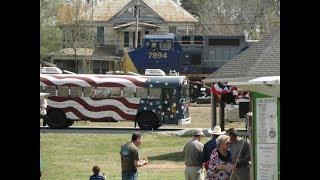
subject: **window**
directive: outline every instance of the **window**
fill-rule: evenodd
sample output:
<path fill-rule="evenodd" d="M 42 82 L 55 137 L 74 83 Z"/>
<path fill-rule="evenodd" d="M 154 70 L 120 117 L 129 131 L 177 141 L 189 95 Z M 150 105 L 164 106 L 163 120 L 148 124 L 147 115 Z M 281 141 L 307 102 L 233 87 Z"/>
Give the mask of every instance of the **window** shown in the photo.
<path fill-rule="evenodd" d="M 201 54 L 193 54 L 189 55 L 191 56 L 191 65 L 200 65 L 201 63 Z"/>
<path fill-rule="evenodd" d="M 45 93 L 49 93 L 49 96 L 55 96 L 56 94 L 56 87 L 52 86 L 54 87 L 51 86 L 49 87 L 45 87 L 44 91 Z"/>
<path fill-rule="evenodd" d="M 45 87 L 44 86 L 40 86 L 40 92 L 44 92 L 45 91 Z"/>
<path fill-rule="evenodd" d="M 94 97 L 95 93 L 95 89 L 92 87 L 84 87 L 82 88 L 83 92 L 83 96 L 86 97 Z"/>
<path fill-rule="evenodd" d="M 195 36 L 194 39 L 194 44 L 203 44 L 203 37 L 201 36 Z"/>
<path fill-rule="evenodd" d="M 136 88 L 132 87 L 124 87 L 123 90 L 123 97 L 128 98 L 132 98 L 136 96 Z"/>
<path fill-rule="evenodd" d="M 136 97 L 139 98 L 146 98 L 148 94 L 148 89 L 146 88 L 140 88 L 140 87 L 136 89 L 137 93 L 136 91 Z"/>
<path fill-rule="evenodd" d="M 177 28 L 175 27 L 169 27 L 169 33 L 171 33 L 176 34 L 177 30 Z"/>
<path fill-rule="evenodd" d="M 96 74 L 106 74 L 107 71 L 109 67 L 108 61 L 93 60 L 93 73 Z"/>
<path fill-rule="evenodd" d="M 124 32 L 124 47 L 129 47 L 129 32 L 125 31 L 127 32 Z"/>
<path fill-rule="evenodd" d="M 93 60 L 93 73 L 96 74 L 101 74 L 100 69 L 100 61 L 98 60 Z"/>
<path fill-rule="evenodd" d="M 145 47 L 149 49 L 150 47 L 150 41 L 146 41 L 145 46 Z"/>
<path fill-rule="evenodd" d="M 121 97 L 122 88 L 118 87 L 112 87 L 111 89 L 110 87 L 110 92 L 109 96 L 112 97 Z"/>
<path fill-rule="evenodd" d="M 104 27 L 97 27 L 97 44 L 99 45 L 103 45 L 104 43 Z"/>
<path fill-rule="evenodd" d="M 191 42 L 191 37 L 183 36 L 181 38 L 181 44 L 190 44 Z"/>
<path fill-rule="evenodd" d="M 158 49 L 158 43 L 154 42 L 152 42 L 151 45 L 151 49 L 153 50 Z"/>
<path fill-rule="evenodd" d="M 149 88 L 149 99 L 160 99 L 161 95 L 161 88 Z"/>
<path fill-rule="evenodd" d="M 160 49 L 163 50 L 171 50 L 171 40 L 165 40 L 165 42 L 160 43 Z"/>
<path fill-rule="evenodd" d="M 189 89 L 188 88 L 183 86 L 182 88 L 181 86 L 180 95 L 181 93 L 181 98 L 184 98 L 189 97 Z"/>
<path fill-rule="evenodd" d="M 73 97 L 82 97 L 82 87 L 70 87 L 70 96 Z"/>
<path fill-rule="evenodd" d="M 238 39 L 209 39 L 209 46 L 239 46 L 240 44 L 240 40 Z"/>
<path fill-rule="evenodd" d="M 101 64 L 100 68 L 101 66 L 101 70 L 100 74 L 106 74 L 106 73 L 108 69 L 109 63 L 108 65 L 107 61 L 101 61 L 100 64 L 101 62 L 100 66 Z"/>
<path fill-rule="evenodd" d="M 69 87 L 63 86 L 59 86 L 58 89 L 58 96 L 67 97 L 69 96 Z"/>
<path fill-rule="evenodd" d="M 109 96 L 110 88 L 99 88 L 99 86 L 96 90 L 96 97 L 101 98 L 109 98 Z"/>

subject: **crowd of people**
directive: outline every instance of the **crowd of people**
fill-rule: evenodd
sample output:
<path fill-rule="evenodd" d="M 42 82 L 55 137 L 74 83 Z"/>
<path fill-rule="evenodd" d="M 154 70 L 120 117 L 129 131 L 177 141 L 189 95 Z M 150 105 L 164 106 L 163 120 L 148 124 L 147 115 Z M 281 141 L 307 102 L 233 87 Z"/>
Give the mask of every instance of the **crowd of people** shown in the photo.
<path fill-rule="evenodd" d="M 244 139 L 239 137 L 237 131 L 233 128 L 228 129 L 226 132 L 221 130 L 220 126 L 215 126 L 214 129 L 209 131 L 210 134 L 212 134 L 212 139 L 203 145 L 201 142 L 201 140 L 204 135 L 202 130 L 196 130 L 194 131 L 192 140 L 187 143 L 183 149 L 183 153 L 186 167 L 185 172 L 185 180 L 204 180 L 202 179 L 210 180 L 250 180 L 250 146 L 248 142 Z M 205 174 L 204 168 L 207 172 Z"/>

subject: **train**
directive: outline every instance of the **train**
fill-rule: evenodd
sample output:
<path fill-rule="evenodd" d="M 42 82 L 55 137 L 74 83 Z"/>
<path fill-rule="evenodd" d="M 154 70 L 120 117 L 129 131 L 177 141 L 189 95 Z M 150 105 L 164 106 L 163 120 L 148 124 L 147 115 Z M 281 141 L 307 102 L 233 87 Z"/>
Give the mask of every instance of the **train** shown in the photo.
<path fill-rule="evenodd" d="M 244 35 L 177 35 L 169 33 L 170 34 L 146 35 L 144 38 L 140 47 L 130 49 L 124 52 L 124 61 L 123 68 L 125 72 L 132 72 L 142 74 L 144 73 L 146 69 L 162 69 L 165 73 L 170 74 L 172 71 L 188 77 L 191 81 L 191 96 L 193 100 L 202 95 L 201 88 L 205 87 L 201 80 L 205 78 L 212 73 L 244 51 L 249 47 L 253 45 L 256 41 L 250 41 L 246 40 Z"/>

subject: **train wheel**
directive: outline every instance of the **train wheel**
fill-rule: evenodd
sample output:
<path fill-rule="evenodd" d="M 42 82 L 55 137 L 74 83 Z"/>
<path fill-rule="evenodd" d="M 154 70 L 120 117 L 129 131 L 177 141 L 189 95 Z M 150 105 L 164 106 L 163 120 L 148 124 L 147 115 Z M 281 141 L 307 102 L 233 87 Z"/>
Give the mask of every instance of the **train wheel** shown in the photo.
<path fill-rule="evenodd" d="M 62 111 L 57 109 L 52 109 L 54 110 L 50 110 L 46 116 L 46 123 L 49 127 L 50 128 L 55 129 L 59 129 L 63 128 L 68 127 L 67 124 L 68 123 L 65 115 Z"/>
<path fill-rule="evenodd" d="M 141 130 L 148 130 L 157 129 L 158 122 L 158 118 L 157 117 L 154 113 L 150 112 L 144 112 L 139 115 L 138 124 Z"/>

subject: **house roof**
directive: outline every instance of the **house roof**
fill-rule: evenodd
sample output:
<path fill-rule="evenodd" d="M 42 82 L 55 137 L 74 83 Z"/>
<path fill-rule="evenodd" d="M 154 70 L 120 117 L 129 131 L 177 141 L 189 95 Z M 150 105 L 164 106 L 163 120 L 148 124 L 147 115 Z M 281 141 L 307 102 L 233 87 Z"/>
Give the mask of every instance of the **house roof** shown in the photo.
<path fill-rule="evenodd" d="M 156 13 L 166 21 L 181 22 L 197 22 L 199 21 L 195 18 L 188 12 L 180 6 L 171 0 L 140 0 L 148 6 Z M 105 0 L 95 5 L 93 11 L 93 21 L 99 21 L 104 22 L 110 20 L 114 16 L 128 4 L 134 0 Z M 58 22 L 62 24 L 67 22 L 66 18 L 66 14 L 68 11 L 70 5 L 63 5 L 59 8 L 58 15 Z M 82 8 L 87 10 L 85 14 L 83 11 L 83 17 L 91 17 L 91 8 Z M 75 6 L 70 6 L 73 7 Z"/>
<path fill-rule="evenodd" d="M 253 79 L 253 78 L 265 76 L 280 76 L 280 31 L 278 28 L 277 30 L 273 30 L 270 34 L 266 35 L 263 39 L 253 45 L 237 56 L 232 60 L 227 63 L 204 80 L 205 83 L 237 81 Z"/>
<path fill-rule="evenodd" d="M 143 0 L 147 5 L 163 18 L 167 21 L 182 22 L 186 21 L 191 22 L 197 22 L 199 21 L 183 8 L 177 4 L 172 0 Z"/>
<path fill-rule="evenodd" d="M 131 22 L 127 23 L 116 26 L 113 27 L 114 30 L 119 29 L 121 29 L 129 27 L 135 25 L 136 22 Z M 159 28 L 161 28 L 157 25 L 151 24 L 150 23 L 138 22 L 138 23 L 140 27 L 142 26 L 156 29 Z"/>
<path fill-rule="evenodd" d="M 74 52 L 75 53 L 73 48 L 66 48 L 64 49 L 63 49 L 57 52 L 51 53 L 49 54 L 54 56 L 56 57 L 63 56 L 74 56 Z M 92 56 L 92 55 L 94 51 L 94 49 L 90 48 L 76 48 L 77 54 L 77 56 Z"/>
<path fill-rule="evenodd" d="M 77 48 L 77 56 L 80 57 L 80 56 L 85 57 L 91 57 L 87 60 L 121 60 L 122 58 L 122 56 L 117 56 L 116 51 L 116 46 L 114 45 L 103 45 L 105 46 L 101 46 L 94 48 Z M 62 59 L 69 60 L 74 58 L 74 52 L 73 48 L 66 48 L 56 52 L 49 54 L 55 59 Z"/>

